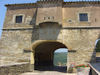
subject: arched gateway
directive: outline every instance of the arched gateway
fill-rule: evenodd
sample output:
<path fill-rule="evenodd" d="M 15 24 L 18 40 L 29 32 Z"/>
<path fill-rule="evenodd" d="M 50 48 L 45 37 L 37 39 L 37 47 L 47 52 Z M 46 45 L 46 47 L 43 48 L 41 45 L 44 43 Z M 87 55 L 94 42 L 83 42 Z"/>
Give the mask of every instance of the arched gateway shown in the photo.
<path fill-rule="evenodd" d="M 32 44 L 32 49 L 31 60 L 31 64 L 34 64 L 35 67 L 40 66 L 55 66 L 53 64 L 54 52 L 56 49 L 63 48 L 67 48 L 64 44 L 58 41 L 50 40 L 52 41 L 48 40 L 39 40 L 35 42 Z M 67 59 L 67 56 L 66 57 Z M 67 65 L 67 64 L 66 63 L 66 65 Z"/>

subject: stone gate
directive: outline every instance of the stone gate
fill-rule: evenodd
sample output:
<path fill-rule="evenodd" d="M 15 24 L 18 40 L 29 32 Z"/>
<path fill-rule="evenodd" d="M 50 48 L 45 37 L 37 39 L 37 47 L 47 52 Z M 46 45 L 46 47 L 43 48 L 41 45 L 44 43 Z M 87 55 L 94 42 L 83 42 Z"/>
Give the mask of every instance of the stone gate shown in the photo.
<path fill-rule="evenodd" d="M 68 50 L 67 64 L 66 64 L 68 68 L 74 63 L 76 65 L 83 64 L 87 64 L 90 62 L 95 62 L 96 53 L 95 50 L 95 41 L 100 38 L 100 1 L 93 1 L 65 2 L 62 0 L 40 0 L 35 3 L 17 4 L 10 4 L 4 5 L 7 7 L 7 11 L 3 28 L 2 36 L 0 42 L 0 54 L 5 57 L 4 61 L 15 62 L 31 62 L 29 63 L 36 67 L 38 65 L 53 65 L 53 54 L 56 49 L 61 48 L 67 48 Z"/>

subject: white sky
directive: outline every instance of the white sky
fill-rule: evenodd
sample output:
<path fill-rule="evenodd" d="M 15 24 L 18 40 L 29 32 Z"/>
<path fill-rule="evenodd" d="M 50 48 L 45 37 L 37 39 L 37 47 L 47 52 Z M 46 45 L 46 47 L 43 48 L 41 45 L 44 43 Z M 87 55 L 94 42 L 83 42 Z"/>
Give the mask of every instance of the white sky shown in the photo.
<path fill-rule="evenodd" d="M 60 48 L 55 51 L 56 52 L 68 52 L 68 49 L 66 48 Z"/>

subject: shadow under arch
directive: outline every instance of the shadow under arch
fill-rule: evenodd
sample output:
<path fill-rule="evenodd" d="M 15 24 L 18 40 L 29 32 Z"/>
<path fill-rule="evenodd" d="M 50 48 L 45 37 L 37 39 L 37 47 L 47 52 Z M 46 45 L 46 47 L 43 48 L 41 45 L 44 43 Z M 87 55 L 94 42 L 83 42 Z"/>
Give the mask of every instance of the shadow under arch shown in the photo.
<path fill-rule="evenodd" d="M 50 24 L 53 25 L 51 24 L 55 25 L 53 24 L 57 25 L 61 25 L 57 22 L 49 21 L 46 21 L 39 23 L 39 26 L 41 26 L 45 24 Z"/>
<path fill-rule="evenodd" d="M 54 67 L 53 61 L 54 55 L 54 51 L 60 48 L 67 48 L 68 50 L 68 47 L 64 44 L 58 41 L 52 40 L 39 40 L 35 42 L 34 42 L 31 47 L 33 48 L 31 48 L 34 54 L 34 68 L 35 70 L 44 71 L 44 70 L 47 71 L 52 71 L 50 70 L 54 71 L 58 71 L 63 72 L 67 71 L 67 67 L 65 68 L 63 67 Z M 64 68 L 65 70 L 62 69 Z"/>

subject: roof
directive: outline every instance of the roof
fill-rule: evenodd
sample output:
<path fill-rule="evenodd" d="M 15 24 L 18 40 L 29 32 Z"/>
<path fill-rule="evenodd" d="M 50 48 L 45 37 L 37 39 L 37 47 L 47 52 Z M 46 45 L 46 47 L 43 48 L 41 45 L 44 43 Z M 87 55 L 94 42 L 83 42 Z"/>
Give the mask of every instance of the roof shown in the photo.
<path fill-rule="evenodd" d="M 99 1 L 96 0 L 94 1 L 71 1 L 63 2 L 63 4 L 66 4 L 64 5 L 69 4 L 100 4 L 100 1 L 98 0 Z M 8 6 L 17 6 L 30 5 L 36 5 L 38 3 L 23 3 L 21 4 L 8 4 L 4 5 L 7 7 Z M 46 3 L 48 2 L 43 2 Z"/>
<path fill-rule="evenodd" d="M 8 6 L 18 6 L 29 5 L 36 5 L 36 3 L 23 3 L 21 4 L 8 4 L 4 5 L 7 7 Z"/>

